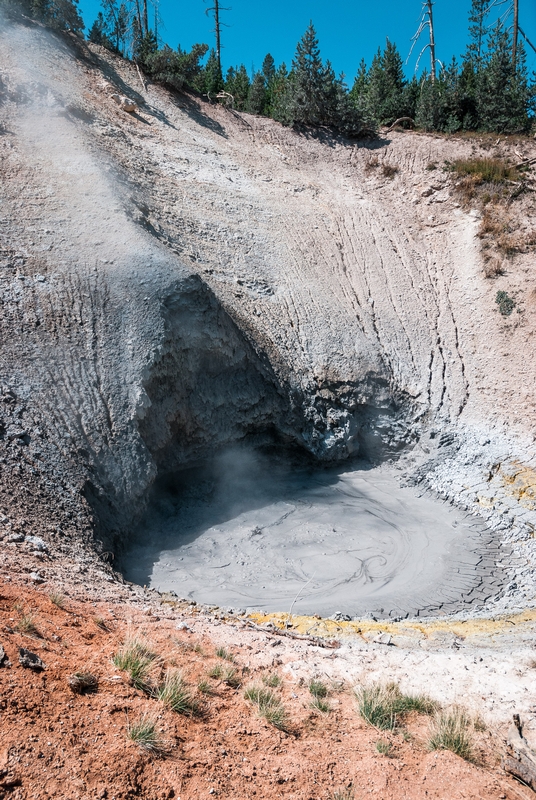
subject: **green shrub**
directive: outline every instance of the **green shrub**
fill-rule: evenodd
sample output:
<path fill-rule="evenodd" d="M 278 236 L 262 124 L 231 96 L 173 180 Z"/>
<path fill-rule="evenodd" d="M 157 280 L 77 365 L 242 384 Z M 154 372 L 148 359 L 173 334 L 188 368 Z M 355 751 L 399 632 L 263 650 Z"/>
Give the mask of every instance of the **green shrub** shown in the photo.
<path fill-rule="evenodd" d="M 381 739 L 377 741 L 375 746 L 378 753 L 382 755 L 389 756 L 392 750 L 392 745 L 388 742 Z"/>
<path fill-rule="evenodd" d="M 500 314 L 504 316 L 510 316 L 516 305 L 516 303 L 514 299 L 508 295 L 507 291 L 498 291 L 496 295 L 495 301 L 499 307 Z"/>

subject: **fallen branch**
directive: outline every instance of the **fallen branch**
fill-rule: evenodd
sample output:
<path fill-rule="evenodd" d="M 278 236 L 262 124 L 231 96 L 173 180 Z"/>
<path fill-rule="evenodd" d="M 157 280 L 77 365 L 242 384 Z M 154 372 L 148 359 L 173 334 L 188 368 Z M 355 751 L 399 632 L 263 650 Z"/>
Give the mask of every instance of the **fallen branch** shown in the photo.
<path fill-rule="evenodd" d="M 403 122 L 408 122 L 415 126 L 415 122 L 412 118 L 408 117 L 399 117 L 385 132 L 385 133 L 389 133 L 390 132 L 398 125 Z"/>
<path fill-rule="evenodd" d="M 292 614 L 293 608 L 301 593 L 308 585 L 314 577 L 314 572 L 307 581 L 299 590 L 291 604 L 289 612 L 287 618 L 286 626 L 288 627 Z"/>
<path fill-rule="evenodd" d="M 514 166 L 515 169 L 519 169 L 523 167 L 529 166 L 535 163 L 536 163 L 536 158 L 529 159 L 525 158 L 519 163 L 515 165 Z"/>
<path fill-rule="evenodd" d="M 140 70 L 137 62 L 135 62 L 136 67 L 138 75 L 144 91 L 146 92 L 147 90 L 147 84 L 144 79 Z"/>
<path fill-rule="evenodd" d="M 521 781 L 534 791 L 536 791 L 536 752 L 531 749 L 522 732 L 522 725 L 518 714 L 514 714 L 513 717 L 514 722 L 509 731 L 507 739 L 507 753 L 503 758 L 502 765 L 505 771 Z"/>
<path fill-rule="evenodd" d="M 320 647 L 330 649 L 336 649 L 340 647 L 340 642 L 337 640 L 326 640 L 319 637 L 311 636 L 304 634 L 300 634 L 292 631 L 280 629 L 274 626 L 267 628 L 257 625 L 249 620 L 246 621 L 248 626 L 260 632 L 274 636 L 283 636 L 298 640 L 305 641 Z"/>

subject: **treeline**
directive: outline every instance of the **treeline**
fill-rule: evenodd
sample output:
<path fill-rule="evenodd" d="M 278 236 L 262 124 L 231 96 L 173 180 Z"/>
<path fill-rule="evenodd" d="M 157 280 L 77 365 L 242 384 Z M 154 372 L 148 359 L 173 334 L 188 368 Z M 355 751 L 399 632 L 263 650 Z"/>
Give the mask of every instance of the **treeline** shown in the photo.
<path fill-rule="evenodd" d="M 78 8 L 78 0 L 0 0 L 0 8 L 4 9 L 8 14 L 23 14 L 42 23 L 51 28 L 64 31 L 71 31 L 78 35 L 83 37 L 84 23 Z"/>
<path fill-rule="evenodd" d="M 403 62 L 395 44 L 387 40 L 384 50 L 379 49 L 369 67 L 362 60 L 352 86 L 348 86 L 343 75 L 337 77 L 330 62 L 322 60 L 315 30 L 311 23 L 298 45 L 290 69 L 284 64 L 277 66 L 269 53 L 265 58 L 261 68 L 251 76 L 243 64 L 230 68 L 223 75 L 214 49 L 203 64 L 208 45 L 195 45 L 190 52 L 158 46 L 154 32 L 149 30 L 143 35 L 135 14 L 128 43 L 127 5 L 116 6 L 116 0 L 103 0 L 104 14 L 100 13 L 90 32 L 89 39 L 124 54 L 130 49 L 130 54 L 150 76 L 177 88 L 194 90 L 213 99 L 225 93 L 219 100 L 230 103 L 237 110 L 270 117 L 287 125 L 328 126 L 350 137 L 391 124 L 400 118 L 407 118 L 406 124 L 428 131 L 488 131 L 505 133 L 528 132 L 534 124 L 536 105 L 535 75 L 529 80 L 523 43 L 517 43 L 515 66 L 512 59 L 512 33 L 499 21 L 490 30 L 487 18 L 491 4 L 486 0 L 473 0 L 469 21 L 469 44 L 460 64 L 455 58 L 448 64 L 409 80 L 405 76 Z"/>
<path fill-rule="evenodd" d="M 405 76 L 403 62 L 396 45 L 388 40 L 383 50 L 379 48 L 369 67 L 361 61 L 352 86 L 348 86 L 343 75 L 337 76 L 330 62 L 322 59 L 317 37 L 312 22 L 298 44 L 290 67 L 276 64 L 270 53 L 265 57 L 261 69 L 250 75 L 243 64 L 230 68 L 223 75 L 218 55 L 205 44 L 197 44 L 189 51 L 159 45 L 156 16 L 152 29 L 149 24 L 146 0 L 102 0 L 102 9 L 89 32 L 89 40 L 135 61 L 152 78 L 180 90 L 191 90 L 232 105 L 236 110 L 270 117 L 290 126 L 329 127 L 347 136 L 357 136 L 406 117 L 405 123 L 427 131 L 484 131 L 504 133 L 525 133 L 535 126 L 536 98 L 536 74 L 529 78 L 523 42 L 517 42 L 513 61 L 511 30 L 499 21 L 490 29 L 487 16 L 493 5 L 489 0 L 473 0 L 469 20 L 469 45 L 460 63 L 455 59 L 409 80 Z M 81 33 L 83 26 L 76 0 L 0 0 L 4 4 L 11 1 L 36 18 L 52 26 Z"/>

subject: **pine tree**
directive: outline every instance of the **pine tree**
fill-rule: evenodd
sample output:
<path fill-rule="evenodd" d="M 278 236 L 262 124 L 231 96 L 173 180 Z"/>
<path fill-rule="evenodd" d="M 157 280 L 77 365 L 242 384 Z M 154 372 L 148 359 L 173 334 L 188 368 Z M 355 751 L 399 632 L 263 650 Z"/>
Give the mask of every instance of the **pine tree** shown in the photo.
<path fill-rule="evenodd" d="M 235 109 L 241 111 L 245 110 L 247 102 L 250 86 L 250 81 L 245 67 L 242 63 L 237 69 L 229 68 L 224 86 L 224 90 L 233 96 Z"/>
<path fill-rule="evenodd" d="M 325 76 L 318 41 L 312 21 L 297 46 L 295 57 L 292 64 L 292 70 L 290 78 L 290 95 L 289 114 L 293 124 L 318 125 L 323 124 L 324 114 L 324 100 Z"/>
<path fill-rule="evenodd" d="M 203 70 L 201 62 L 208 50 L 208 44 L 195 44 L 190 52 L 183 51 L 179 46 L 175 52 L 168 45 L 148 55 L 144 67 L 152 77 L 180 91 L 186 87 L 199 89 L 197 82 Z"/>
<path fill-rule="evenodd" d="M 362 58 L 351 90 L 349 94 L 355 106 L 360 107 L 364 106 L 366 95 L 368 88 L 368 73 L 365 60 Z"/>
<path fill-rule="evenodd" d="M 322 103 L 321 114 L 321 124 L 333 127 L 338 127 L 339 116 L 338 116 L 341 86 L 344 86 L 344 76 L 338 81 L 330 61 L 328 60 L 323 69 L 323 79 L 321 103 Z"/>
<path fill-rule="evenodd" d="M 262 68 L 262 74 L 267 85 L 269 85 L 274 79 L 276 75 L 276 71 L 275 62 L 273 58 L 269 52 L 265 57 L 263 61 Z"/>
<path fill-rule="evenodd" d="M 528 131 L 531 122 L 528 112 L 530 104 L 530 94 L 527 77 L 525 52 L 521 44 L 518 48 L 516 71 L 512 70 L 511 36 L 499 21 L 490 35 L 486 54 L 481 66 L 476 89 L 476 100 L 479 128 L 486 131 L 510 133 Z"/>
<path fill-rule="evenodd" d="M 246 110 L 250 113 L 260 115 L 264 113 L 267 101 L 266 79 L 263 72 L 256 72 L 250 86 L 246 106 Z"/>
<path fill-rule="evenodd" d="M 440 99 L 441 87 L 441 80 L 432 80 L 432 76 L 425 71 L 420 81 L 420 89 L 417 101 L 415 115 L 415 120 L 417 127 L 426 131 L 441 130 L 441 103 Z"/>
<path fill-rule="evenodd" d="M 89 41 L 102 46 L 110 50 L 114 49 L 113 43 L 109 35 L 109 30 L 102 12 L 98 12 L 97 17 L 90 28 L 88 36 Z"/>
<path fill-rule="evenodd" d="M 486 21 L 489 10 L 491 0 L 472 0 L 471 9 L 469 15 L 469 34 L 470 40 L 464 61 L 470 61 L 473 65 L 475 72 L 479 71 L 483 55 L 484 45 L 486 30 Z"/>
<path fill-rule="evenodd" d="M 400 117 L 405 116 L 413 117 L 413 108 L 408 105 L 409 94 L 405 93 L 406 81 L 404 77 L 402 60 L 395 45 L 387 39 L 385 50 L 381 52 L 380 47 L 372 60 L 370 69 L 366 75 L 363 61 L 352 91 L 352 97 L 367 119 L 372 120 L 377 124 L 390 124 Z"/>
<path fill-rule="evenodd" d="M 133 60 L 137 62 L 144 68 L 146 68 L 152 55 L 158 51 L 158 45 L 155 33 L 150 29 L 144 34 L 142 34 L 137 17 L 133 19 L 133 37 L 132 56 Z"/>
<path fill-rule="evenodd" d="M 335 84 L 336 96 L 336 109 L 334 123 L 334 127 L 347 137 L 356 137 L 361 134 L 364 126 L 362 115 L 356 107 L 351 97 L 344 79 L 344 75 L 341 75 Z"/>
<path fill-rule="evenodd" d="M 269 87 L 269 94 L 267 101 L 266 113 L 272 118 L 285 124 L 292 124 L 291 111 L 291 94 L 289 74 L 284 61 L 277 70 Z"/>
<path fill-rule="evenodd" d="M 211 95 L 212 97 L 219 93 L 224 88 L 224 83 L 216 54 L 213 48 L 210 52 L 206 65 L 200 73 L 196 81 L 196 87 L 201 93 Z"/>
<path fill-rule="evenodd" d="M 84 26 L 84 24 L 78 8 L 78 0 L 31 0 L 29 8 L 29 12 L 32 17 L 42 22 L 46 25 L 57 30 L 71 31 L 81 36 Z"/>
<path fill-rule="evenodd" d="M 117 0 L 101 0 L 104 13 L 106 28 L 114 50 L 122 55 L 126 55 L 126 40 L 131 24 L 131 16 L 125 3 L 118 4 Z"/>

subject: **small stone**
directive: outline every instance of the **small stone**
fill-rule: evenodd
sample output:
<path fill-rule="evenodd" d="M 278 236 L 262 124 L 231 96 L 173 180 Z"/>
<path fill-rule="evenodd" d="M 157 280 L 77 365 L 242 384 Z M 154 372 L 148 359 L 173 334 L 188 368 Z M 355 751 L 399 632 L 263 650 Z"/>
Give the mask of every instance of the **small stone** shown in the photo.
<path fill-rule="evenodd" d="M 11 663 L 8 658 L 4 648 L 1 644 L 0 647 L 0 667 L 10 667 Z"/>
<path fill-rule="evenodd" d="M 15 533 L 13 534 L 12 534 L 7 537 L 7 541 L 13 543 L 18 543 L 23 542 L 25 538 L 23 534 Z"/>
<path fill-rule="evenodd" d="M 43 671 L 46 667 L 45 663 L 35 654 L 30 651 L 23 648 L 19 648 L 19 661 L 21 665 L 25 668 L 31 669 L 35 671 Z"/>
<path fill-rule="evenodd" d="M 32 572 L 29 577 L 34 583 L 38 583 L 39 584 L 44 582 L 46 580 L 37 572 Z"/>
<path fill-rule="evenodd" d="M 36 551 L 46 552 L 48 548 L 46 543 L 41 537 L 30 535 L 25 536 L 25 542 L 31 544 Z"/>

